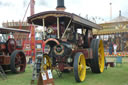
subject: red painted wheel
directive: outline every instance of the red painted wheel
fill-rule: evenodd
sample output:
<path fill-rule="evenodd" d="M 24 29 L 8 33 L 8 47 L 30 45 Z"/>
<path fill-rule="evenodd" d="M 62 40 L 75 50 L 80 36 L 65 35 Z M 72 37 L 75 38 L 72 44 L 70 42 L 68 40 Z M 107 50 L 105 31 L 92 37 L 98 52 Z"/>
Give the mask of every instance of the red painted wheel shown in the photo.
<path fill-rule="evenodd" d="M 7 48 L 9 53 L 12 53 L 16 48 L 16 41 L 13 39 L 9 39 L 7 42 Z"/>
<path fill-rule="evenodd" d="M 26 58 L 24 52 L 20 50 L 15 50 L 11 55 L 11 62 L 10 66 L 11 70 L 13 73 L 17 73 L 24 72 L 26 67 Z"/>

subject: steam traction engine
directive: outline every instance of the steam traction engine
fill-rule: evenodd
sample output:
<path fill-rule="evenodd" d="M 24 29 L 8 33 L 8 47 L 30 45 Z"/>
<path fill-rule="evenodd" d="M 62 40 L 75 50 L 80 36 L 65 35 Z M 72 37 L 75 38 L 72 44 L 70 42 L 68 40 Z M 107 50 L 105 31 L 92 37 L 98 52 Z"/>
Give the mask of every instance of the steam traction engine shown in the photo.
<path fill-rule="evenodd" d="M 45 69 L 49 69 L 51 66 L 49 65 L 53 64 L 52 65 L 52 67 L 57 68 L 61 71 L 63 72 L 68 71 L 71 69 L 74 69 L 74 72 L 75 80 L 78 82 L 84 81 L 86 76 L 86 65 L 91 67 L 92 72 L 97 73 L 102 73 L 104 70 L 104 49 L 102 40 L 96 39 L 94 38 L 92 34 L 92 30 L 93 28 L 98 29 L 102 28 L 100 26 L 81 17 L 71 13 L 60 11 L 45 11 L 47 12 L 42 12 L 37 14 L 31 15 L 33 16 L 28 17 L 28 23 L 43 26 L 43 40 L 45 44 L 44 52 L 44 56 L 42 56 L 47 58 L 42 61 L 46 63 L 42 63 L 42 67 L 43 65 Z M 49 57 L 51 59 L 52 63 L 50 64 L 49 59 L 48 61 Z"/>
<path fill-rule="evenodd" d="M 9 36 L 13 36 L 9 34 L 12 33 L 18 33 L 16 32 L 25 33 L 29 33 L 29 31 L 24 30 L 20 30 L 11 28 L 7 29 L 9 28 L 0 28 L 1 39 L 0 42 L 0 64 L 3 68 L 5 70 L 10 70 L 14 73 L 24 72 L 25 71 L 26 63 L 26 58 L 24 52 L 22 50 L 22 46 L 19 46 L 17 42 L 12 38 Z"/>

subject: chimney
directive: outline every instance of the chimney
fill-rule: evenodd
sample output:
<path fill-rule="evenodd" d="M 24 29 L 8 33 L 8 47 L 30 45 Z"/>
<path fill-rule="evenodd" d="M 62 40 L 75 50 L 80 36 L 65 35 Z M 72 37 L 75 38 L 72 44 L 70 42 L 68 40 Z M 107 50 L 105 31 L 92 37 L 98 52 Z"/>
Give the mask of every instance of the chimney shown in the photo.
<path fill-rule="evenodd" d="M 112 3 L 110 3 L 110 20 L 112 20 Z"/>
<path fill-rule="evenodd" d="M 121 10 L 119 10 L 119 16 L 121 16 Z"/>
<path fill-rule="evenodd" d="M 65 9 L 64 3 L 64 0 L 57 0 L 57 5 L 56 10 L 59 11 L 65 11 L 66 7 Z"/>

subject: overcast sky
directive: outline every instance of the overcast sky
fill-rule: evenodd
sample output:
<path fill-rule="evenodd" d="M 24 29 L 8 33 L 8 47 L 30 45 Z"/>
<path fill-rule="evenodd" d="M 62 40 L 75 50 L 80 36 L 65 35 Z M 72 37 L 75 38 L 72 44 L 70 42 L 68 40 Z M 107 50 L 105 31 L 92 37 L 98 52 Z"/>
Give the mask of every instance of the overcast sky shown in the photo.
<path fill-rule="evenodd" d="M 100 17 L 100 19 L 98 18 L 100 20 L 96 20 L 99 21 L 105 19 L 103 20 L 108 21 L 110 20 L 110 1 L 112 4 L 112 18 L 114 18 L 118 16 L 119 16 L 119 10 L 121 10 L 123 16 L 128 17 L 128 0 L 65 0 L 65 5 L 67 13 L 68 12 L 74 13 L 83 17 L 87 17 L 88 14 L 89 19 L 92 19 L 92 17 Z M 22 20 L 26 9 L 28 4 L 30 0 L 0 0 L 0 27 L 2 22 L 11 21 L 13 20 L 16 21 Z M 35 0 L 35 13 L 39 13 L 39 12 L 51 10 L 55 10 L 57 4 L 57 0 Z M 25 19 L 26 21 L 27 16 L 31 15 L 30 14 L 30 10 L 28 10 L 27 15 Z"/>

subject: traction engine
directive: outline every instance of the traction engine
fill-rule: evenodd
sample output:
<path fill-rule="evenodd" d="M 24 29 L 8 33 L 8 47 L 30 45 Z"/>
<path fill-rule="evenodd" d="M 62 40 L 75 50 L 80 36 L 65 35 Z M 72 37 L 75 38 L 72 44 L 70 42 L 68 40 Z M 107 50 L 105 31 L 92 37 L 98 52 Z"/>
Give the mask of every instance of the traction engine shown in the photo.
<path fill-rule="evenodd" d="M 26 63 L 26 58 L 24 52 L 22 50 L 22 46 L 18 46 L 15 40 L 11 38 L 9 39 L 5 42 L 0 42 L 0 65 L 2 65 L 3 69 L 6 70 L 10 70 L 14 73 L 18 73 L 23 72 L 25 71 Z"/>

